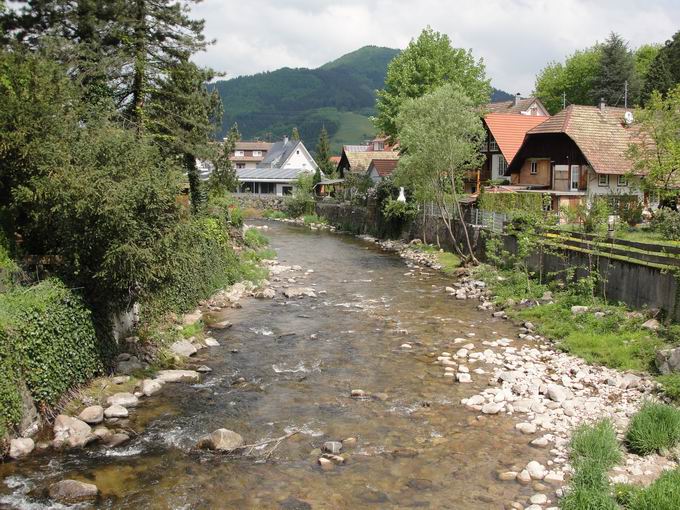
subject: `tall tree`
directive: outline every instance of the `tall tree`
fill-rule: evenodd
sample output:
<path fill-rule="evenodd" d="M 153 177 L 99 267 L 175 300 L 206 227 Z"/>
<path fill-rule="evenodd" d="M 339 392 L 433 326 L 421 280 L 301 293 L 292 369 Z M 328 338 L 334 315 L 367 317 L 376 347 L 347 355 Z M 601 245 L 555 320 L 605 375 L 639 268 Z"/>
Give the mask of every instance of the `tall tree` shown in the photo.
<path fill-rule="evenodd" d="M 391 61 L 388 67 L 384 88 L 378 92 L 376 105 L 377 115 L 373 122 L 380 133 L 385 133 L 393 142 L 398 136 L 397 118 L 405 101 L 425 95 L 447 82 L 458 84 L 474 104 L 480 105 L 490 100 L 491 88 L 485 73 L 485 68 L 482 60 L 475 60 L 470 50 L 453 48 L 447 35 L 435 31 L 427 26 L 417 39 L 411 41 L 407 48 Z"/>
<path fill-rule="evenodd" d="M 639 96 L 641 84 L 636 72 L 636 64 L 634 56 L 627 44 L 618 34 L 612 32 L 602 46 L 602 53 L 598 72 L 594 81 L 592 102 L 595 103 L 603 97 L 607 104 L 615 106 L 623 106 L 626 85 L 627 89 L 628 104 L 631 105 Z"/>
<path fill-rule="evenodd" d="M 680 83 L 680 31 L 678 31 L 671 40 L 666 41 L 663 47 L 660 48 L 656 56 L 652 62 L 647 73 L 642 93 L 643 102 L 650 98 L 654 90 L 658 91 L 665 94 L 676 85 Z"/>
<path fill-rule="evenodd" d="M 657 90 L 652 93 L 644 108 L 636 112 L 636 122 L 640 127 L 641 136 L 639 141 L 630 145 L 627 155 L 632 161 L 636 170 L 645 173 L 645 177 L 641 182 L 646 191 L 659 193 L 661 200 L 677 195 L 677 187 L 680 180 L 680 116 L 680 85 L 676 85 L 665 97 Z"/>
<path fill-rule="evenodd" d="M 563 109 L 563 105 L 576 104 L 592 104 L 593 88 L 600 64 L 601 56 L 601 46 L 596 45 L 590 48 L 576 52 L 566 58 L 565 63 L 552 62 L 539 72 L 536 79 L 535 94 L 543 103 L 552 115 Z"/>
<path fill-rule="evenodd" d="M 241 135 L 238 129 L 238 125 L 234 123 L 217 153 L 216 157 L 213 160 L 213 170 L 209 182 L 209 186 L 211 193 L 218 196 L 230 191 L 236 191 L 238 186 L 238 180 L 231 157 L 235 150 L 237 142 L 241 139 Z"/>
<path fill-rule="evenodd" d="M 334 174 L 335 168 L 330 159 L 331 155 L 330 148 L 330 143 L 328 133 L 324 125 L 322 127 L 316 149 L 315 159 L 321 172 L 327 176 L 331 176 Z"/>
<path fill-rule="evenodd" d="M 293 127 L 291 135 L 291 139 L 294 141 L 299 141 L 300 139 L 300 135 L 297 127 Z"/>
<path fill-rule="evenodd" d="M 214 132 L 222 113 L 220 101 L 216 91 L 209 92 L 205 84 L 214 77 L 211 70 L 201 68 L 185 59 L 171 68 L 168 76 L 158 83 L 158 88 L 150 95 L 147 115 L 148 133 L 165 151 L 168 155 L 174 155 L 182 159 L 189 181 L 193 210 L 199 210 L 205 198 L 205 192 L 202 188 L 196 159 L 207 159 L 211 157 L 210 137 Z"/>
<path fill-rule="evenodd" d="M 455 248 L 461 256 L 474 261 L 475 257 L 462 213 L 459 200 L 463 187 L 464 179 L 468 172 L 479 167 L 483 161 L 481 145 L 486 135 L 479 113 L 477 102 L 466 95 L 462 87 L 455 83 L 449 83 L 417 99 L 409 100 L 403 104 L 397 122 L 403 155 L 399 162 L 396 174 L 396 184 L 409 188 L 421 202 L 433 202 L 437 205 Z M 460 222 L 464 239 L 459 239 L 454 228 L 456 221 Z"/>

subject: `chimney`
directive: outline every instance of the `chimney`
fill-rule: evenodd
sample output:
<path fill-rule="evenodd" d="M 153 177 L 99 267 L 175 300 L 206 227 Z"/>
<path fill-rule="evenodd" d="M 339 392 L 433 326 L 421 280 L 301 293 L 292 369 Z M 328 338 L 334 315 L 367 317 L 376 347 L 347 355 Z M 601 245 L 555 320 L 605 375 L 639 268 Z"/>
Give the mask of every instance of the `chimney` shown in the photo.
<path fill-rule="evenodd" d="M 517 92 L 514 98 L 514 105 L 516 106 L 518 105 L 520 100 L 521 100 L 521 93 Z"/>
<path fill-rule="evenodd" d="M 604 112 L 606 104 L 604 98 L 602 98 L 600 99 L 599 108 L 601 112 Z"/>
<path fill-rule="evenodd" d="M 289 140 L 287 135 L 284 135 L 283 140 L 284 145 L 288 143 L 288 139 Z"/>

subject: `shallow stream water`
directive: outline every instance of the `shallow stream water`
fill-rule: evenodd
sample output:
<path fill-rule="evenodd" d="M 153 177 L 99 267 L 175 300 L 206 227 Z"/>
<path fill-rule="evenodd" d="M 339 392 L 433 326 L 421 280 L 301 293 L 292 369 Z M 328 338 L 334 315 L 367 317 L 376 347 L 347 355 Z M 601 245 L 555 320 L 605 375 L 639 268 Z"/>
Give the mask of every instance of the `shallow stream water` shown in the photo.
<path fill-rule="evenodd" d="M 241 309 L 229 309 L 224 316 L 234 324 L 231 329 L 213 334 L 222 346 L 199 352 L 198 362 L 214 369 L 197 384 L 167 384 L 159 395 L 144 400 L 132 414 L 129 426 L 139 433 L 132 441 L 114 450 L 96 446 L 80 450 L 36 454 L 23 461 L 0 465 L 0 508 L 54 508 L 44 493 L 49 484 L 68 477 L 93 482 L 101 489 L 99 499 L 80 508 L 134 509 L 349 509 L 378 508 L 501 509 L 510 501 L 524 502 L 533 491 L 514 482 L 499 482 L 496 472 L 546 458 L 548 453 L 528 447 L 529 439 L 514 429 L 514 418 L 503 415 L 482 418 L 459 403 L 487 386 L 489 375 L 474 375 L 471 385 L 452 382 L 427 354 L 460 349 L 452 340 L 474 332 L 471 342 L 517 336 L 515 326 L 476 309 L 476 302 L 456 301 L 442 290 L 452 279 L 432 270 L 409 268 L 397 255 L 380 251 L 378 247 L 354 238 L 271 223 L 268 235 L 282 265 L 302 265 L 295 285 L 314 286 L 320 296 L 287 302 L 280 294 L 273 300 L 245 299 Z M 228 428 L 241 434 L 249 444 L 299 431 L 281 443 L 270 456 L 231 457 L 193 449 L 198 438 L 218 428 Z M 346 464 L 327 472 L 320 470 L 317 450 L 325 441 L 356 437 L 358 444 L 341 452 L 349 457 Z M 353 388 L 383 397 L 361 400 L 349 398 Z M 399 347 L 406 341 L 414 347 L 409 350 Z M 307 268 L 315 272 L 299 277 Z"/>

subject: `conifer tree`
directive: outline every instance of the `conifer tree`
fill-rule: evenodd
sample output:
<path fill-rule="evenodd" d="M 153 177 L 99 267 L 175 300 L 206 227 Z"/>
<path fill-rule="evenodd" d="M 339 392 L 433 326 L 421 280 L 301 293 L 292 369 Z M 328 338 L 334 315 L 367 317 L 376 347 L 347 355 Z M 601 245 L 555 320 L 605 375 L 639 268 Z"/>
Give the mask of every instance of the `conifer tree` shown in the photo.
<path fill-rule="evenodd" d="M 603 45 L 599 70 L 594 82 L 593 95 L 592 101 L 595 105 L 602 97 L 607 104 L 614 106 L 623 106 L 626 83 L 628 90 L 629 105 L 639 97 L 640 83 L 635 68 L 635 59 L 626 42 L 617 34 L 612 32 Z"/>
<path fill-rule="evenodd" d="M 664 95 L 678 84 L 680 84 L 680 31 L 678 31 L 659 51 L 649 68 L 642 93 L 643 102 L 647 101 L 655 90 Z"/>
<path fill-rule="evenodd" d="M 328 133 L 324 125 L 322 127 L 316 149 L 315 159 L 321 172 L 328 177 L 334 175 L 335 168 L 330 160 L 330 143 Z"/>
<path fill-rule="evenodd" d="M 238 129 L 238 125 L 234 123 L 225 139 L 217 156 L 213 161 L 213 172 L 210 178 L 209 185 L 211 193 L 219 196 L 229 191 L 236 191 L 238 186 L 238 179 L 231 158 L 232 153 L 235 151 L 236 143 L 240 140 L 241 135 Z"/>

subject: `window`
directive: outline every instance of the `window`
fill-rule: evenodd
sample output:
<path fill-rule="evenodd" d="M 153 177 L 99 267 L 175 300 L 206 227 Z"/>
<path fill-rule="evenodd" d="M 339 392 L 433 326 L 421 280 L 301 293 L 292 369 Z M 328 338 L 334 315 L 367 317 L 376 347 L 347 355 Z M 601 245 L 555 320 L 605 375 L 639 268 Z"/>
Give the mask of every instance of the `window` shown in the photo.
<path fill-rule="evenodd" d="M 374 151 L 384 151 L 384 142 L 374 142 L 374 146 L 373 147 Z"/>
<path fill-rule="evenodd" d="M 580 165 L 571 165 L 570 186 L 570 191 L 578 191 L 579 187 L 580 177 Z"/>
<path fill-rule="evenodd" d="M 488 140 L 485 140 L 482 145 L 482 151 L 487 152 L 489 149 L 489 145 Z"/>
<path fill-rule="evenodd" d="M 262 151 L 258 150 L 256 150 L 252 152 L 252 156 L 255 157 L 261 157 L 262 155 Z"/>
<path fill-rule="evenodd" d="M 498 147 L 496 142 L 494 138 L 492 136 L 489 140 L 489 151 L 494 152 L 498 151 Z"/>
<path fill-rule="evenodd" d="M 619 175 L 617 179 L 617 186 L 620 187 L 627 187 L 628 185 L 627 177 L 623 175 Z"/>
<path fill-rule="evenodd" d="M 598 185 L 608 187 L 609 185 L 609 175 L 603 174 L 599 174 L 598 177 Z"/>
<path fill-rule="evenodd" d="M 272 194 L 276 192 L 276 187 L 275 183 L 263 182 L 258 184 L 260 184 L 260 194 Z"/>
<path fill-rule="evenodd" d="M 503 177 L 506 173 L 506 169 L 507 171 L 508 164 L 506 160 L 502 155 L 499 159 L 499 175 Z"/>
<path fill-rule="evenodd" d="M 539 174 L 538 173 L 538 162 L 536 161 L 531 161 L 531 163 L 530 174 L 535 175 Z"/>
<path fill-rule="evenodd" d="M 286 185 L 282 186 L 282 194 L 285 195 L 292 195 L 293 187 L 291 186 L 284 186 Z"/>
<path fill-rule="evenodd" d="M 244 151 L 242 150 L 236 150 L 234 154 L 235 154 L 236 157 L 244 157 Z"/>
<path fill-rule="evenodd" d="M 236 168 L 239 169 L 244 169 L 245 167 L 245 163 L 236 163 Z"/>

